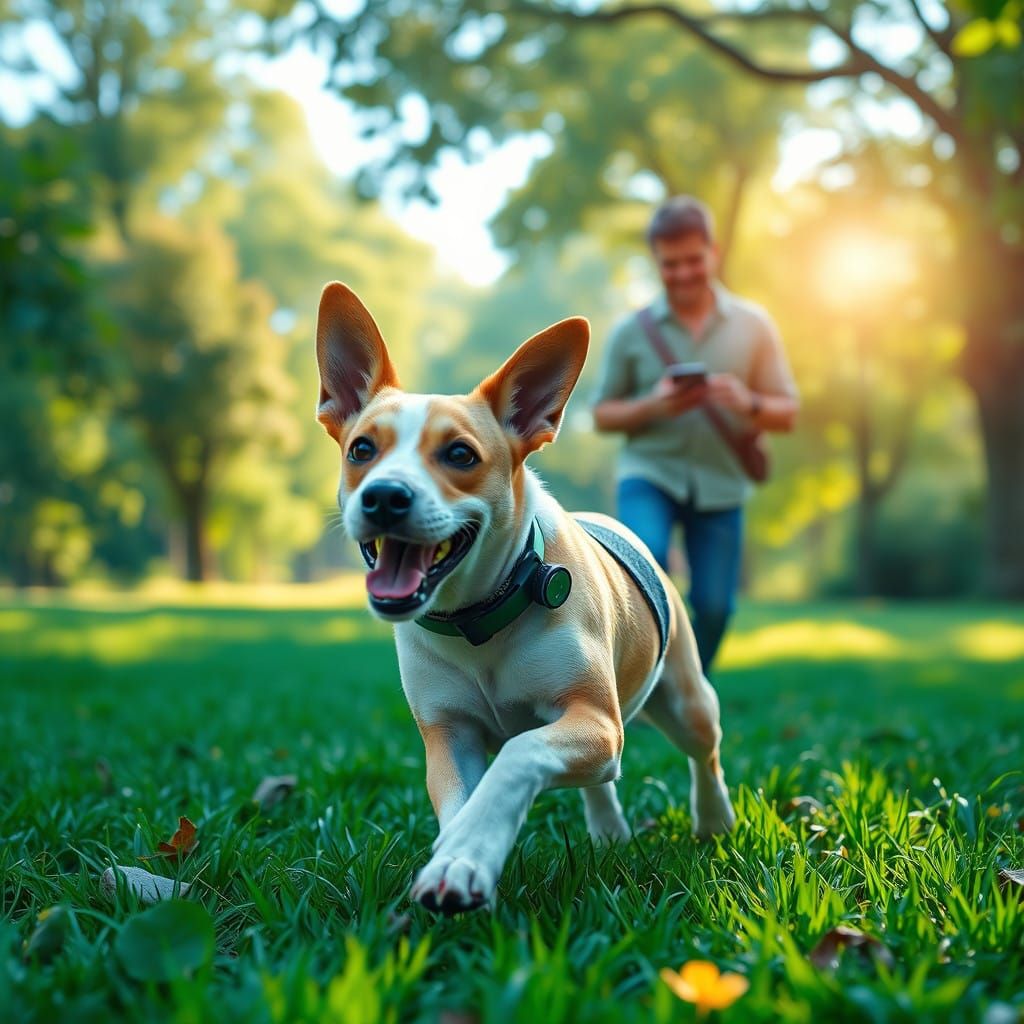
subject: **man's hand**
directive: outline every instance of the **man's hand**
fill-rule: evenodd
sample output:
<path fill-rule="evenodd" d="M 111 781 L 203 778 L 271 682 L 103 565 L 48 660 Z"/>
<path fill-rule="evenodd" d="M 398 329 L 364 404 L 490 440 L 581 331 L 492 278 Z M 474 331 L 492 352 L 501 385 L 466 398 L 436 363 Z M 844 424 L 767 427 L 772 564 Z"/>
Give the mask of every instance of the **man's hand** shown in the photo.
<path fill-rule="evenodd" d="M 702 404 L 709 394 L 709 385 L 703 382 L 678 382 L 666 374 L 659 380 L 652 393 L 655 416 L 668 418 L 680 415 Z"/>
<path fill-rule="evenodd" d="M 630 434 L 641 432 L 658 420 L 674 418 L 702 404 L 708 396 L 709 386 L 703 382 L 678 382 L 665 374 L 650 392 L 637 398 L 623 399 L 608 399 L 598 404 L 594 410 L 594 425 L 601 431 L 620 431 Z"/>
<path fill-rule="evenodd" d="M 706 392 L 707 399 L 716 405 L 737 413 L 748 415 L 752 412 L 754 405 L 754 396 L 750 389 L 735 375 L 728 373 L 717 373 L 709 376 Z"/>

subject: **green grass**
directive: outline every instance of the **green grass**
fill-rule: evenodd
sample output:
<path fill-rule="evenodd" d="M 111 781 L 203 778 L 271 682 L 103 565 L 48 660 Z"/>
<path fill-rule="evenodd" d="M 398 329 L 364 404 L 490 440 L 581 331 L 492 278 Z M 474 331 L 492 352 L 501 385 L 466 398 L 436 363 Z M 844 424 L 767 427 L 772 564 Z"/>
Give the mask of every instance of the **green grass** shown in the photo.
<path fill-rule="evenodd" d="M 7 1021 L 431 1021 L 456 1011 L 486 1022 L 691 1021 L 696 1013 L 659 982 L 658 969 L 701 958 L 748 976 L 751 991 L 719 1017 L 735 1021 L 1014 1021 L 1024 1012 L 1024 905 L 997 885 L 1000 868 L 1024 865 L 1024 617 L 1019 608 L 971 606 L 749 605 L 740 616 L 716 680 L 724 709 L 724 762 L 741 821 L 721 844 L 697 845 L 689 836 L 686 763 L 656 732 L 638 725 L 628 731 L 620 791 L 630 820 L 658 822 L 625 847 L 596 851 L 585 836 L 579 795 L 570 791 L 542 795 L 504 872 L 496 910 L 444 921 L 408 904 L 404 894 L 434 835 L 418 736 L 405 707 L 389 633 L 349 603 L 334 611 L 321 597 L 315 607 L 239 607 L 226 600 L 143 604 L 112 598 L 0 604 L 0 875 L 0 1019 Z M 110 863 L 133 864 L 171 834 L 181 813 L 199 824 L 200 846 L 176 871 L 216 921 L 213 964 L 168 985 L 133 981 L 114 952 L 116 935 L 139 906 L 128 893 L 105 898 L 98 877 Z M 891 967 L 848 951 L 835 972 L 813 968 L 806 955 L 829 929 L 843 922 L 879 938 L 892 953 Z M 57 903 L 74 908 L 74 922 L 62 951 L 45 965 L 21 955 L 39 912 Z M 255 813 L 250 797 L 262 776 L 288 772 L 300 777 L 292 797 L 266 814 Z M 786 804 L 800 794 L 816 798 L 824 810 L 803 815 Z"/>

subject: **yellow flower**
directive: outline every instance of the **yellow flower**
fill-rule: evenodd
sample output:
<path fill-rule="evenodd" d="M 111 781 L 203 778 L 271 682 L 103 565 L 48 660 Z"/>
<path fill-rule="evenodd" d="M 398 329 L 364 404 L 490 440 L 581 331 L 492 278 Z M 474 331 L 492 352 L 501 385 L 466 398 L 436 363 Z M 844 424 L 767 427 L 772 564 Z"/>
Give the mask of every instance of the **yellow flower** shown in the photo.
<path fill-rule="evenodd" d="M 734 973 L 721 973 L 715 964 L 705 961 L 689 961 L 681 967 L 678 973 L 668 968 L 661 969 L 660 976 L 665 983 L 680 999 L 694 1004 L 701 1016 L 711 1010 L 724 1009 L 730 1006 L 748 990 L 750 984 L 744 976 Z"/>

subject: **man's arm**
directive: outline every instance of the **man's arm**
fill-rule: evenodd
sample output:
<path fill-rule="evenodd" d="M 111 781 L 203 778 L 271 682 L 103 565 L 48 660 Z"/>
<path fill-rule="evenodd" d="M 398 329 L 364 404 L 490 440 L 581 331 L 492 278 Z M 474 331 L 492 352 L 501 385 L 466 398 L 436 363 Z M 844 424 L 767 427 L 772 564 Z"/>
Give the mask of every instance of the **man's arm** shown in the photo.
<path fill-rule="evenodd" d="M 593 408 L 593 416 L 596 429 L 602 432 L 616 432 L 635 433 L 641 431 L 655 420 L 677 416 L 703 403 L 708 391 L 707 385 L 679 384 L 665 375 L 650 394 L 631 399 L 623 398 L 611 398 L 600 402 Z"/>
<path fill-rule="evenodd" d="M 793 431 L 799 409 L 799 400 L 794 396 L 783 394 L 774 394 L 753 390 L 732 374 L 716 374 L 709 377 L 707 397 L 709 401 L 718 406 L 738 413 L 747 417 L 756 429 L 774 432 L 788 432 Z"/>
<path fill-rule="evenodd" d="M 758 401 L 752 405 L 752 410 L 748 415 L 757 429 L 773 432 L 791 432 L 795 427 L 800 405 L 798 398 L 782 395 L 771 395 L 752 392 L 752 397 Z"/>
<path fill-rule="evenodd" d="M 763 314 L 755 358 L 749 384 L 729 373 L 711 375 L 708 387 L 708 400 L 714 404 L 747 417 L 754 428 L 772 432 L 791 432 L 794 428 L 800 404 L 796 384 L 789 366 L 777 327 L 767 315 Z"/>

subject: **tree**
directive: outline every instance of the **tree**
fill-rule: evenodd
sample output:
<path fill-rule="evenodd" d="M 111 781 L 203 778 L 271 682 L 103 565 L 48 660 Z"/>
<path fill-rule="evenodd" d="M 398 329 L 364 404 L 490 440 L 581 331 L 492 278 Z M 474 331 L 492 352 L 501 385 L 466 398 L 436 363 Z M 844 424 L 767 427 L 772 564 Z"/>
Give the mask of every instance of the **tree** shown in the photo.
<path fill-rule="evenodd" d="M 123 408 L 137 426 L 180 512 L 184 528 L 187 579 L 203 581 L 210 571 L 208 528 L 211 502 L 233 462 L 254 451 L 274 454 L 296 441 L 295 422 L 289 412 L 290 384 L 283 370 L 287 345 L 268 325 L 273 303 L 260 284 L 240 280 L 232 245 L 214 225 L 189 230 L 172 221 L 155 220 L 142 226 L 112 274 L 111 294 L 121 329 Z"/>
<path fill-rule="evenodd" d="M 130 237 L 132 215 L 141 197 L 153 203 L 161 187 L 174 182 L 199 163 L 214 133 L 222 126 L 228 98 L 216 75 L 216 62 L 228 16 L 199 0 L 170 0 L 155 6 L 130 0 L 11 0 L 12 17 L 24 23 L 40 22 L 50 26 L 63 46 L 65 59 L 75 70 L 70 83 L 46 65 L 32 69 L 49 77 L 58 97 L 49 112 L 77 137 L 95 172 L 99 198 L 124 239 Z"/>
<path fill-rule="evenodd" d="M 288 349 L 286 373 L 294 383 L 290 407 L 301 438 L 296 452 L 284 462 L 243 459 L 221 480 L 224 485 L 214 511 L 214 537 L 235 574 L 245 574 L 245 565 L 264 575 L 292 556 L 296 572 L 305 578 L 338 562 L 339 546 L 322 537 L 325 517 L 336 509 L 337 447 L 325 444 L 322 428 L 312 413 L 320 383 L 312 348 L 319 294 L 327 281 L 340 278 L 357 290 L 386 329 L 390 348 L 407 383 L 415 382 L 420 364 L 419 338 L 426 315 L 426 293 L 435 280 L 431 254 L 426 246 L 409 238 L 372 202 L 359 200 L 350 184 L 331 175 L 314 149 L 302 109 L 285 94 L 238 88 L 245 102 L 245 117 L 238 117 L 213 172 L 207 167 L 191 176 L 195 197 L 180 214 L 187 225 L 216 220 L 235 243 L 242 277 L 261 281 L 275 302 L 275 322 L 283 325 Z"/>
<path fill-rule="evenodd" d="M 394 0 L 365 5 L 349 18 L 333 18 L 320 8 L 308 33 L 335 46 L 338 88 L 370 111 L 372 125 L 383 131 L 409 126 L 420 96 L 428 103 L 427 127 L 394 151 L 396 163 L 412 157 L 417 167 L 428 167 L 445 148 L 472 152 L 475 127 L 491 140 L 544 127 L 540 88 L 516 89 L 510 67 L 527 71 L 541 82 L 561 71 L 565 80 L 588 81 L 589 68 L 579 63 L 559 64 L 566 40 L 588 32 L 641 24 L 656 24 L 668 43 L 673 35 L 697 42 L 724 63 L 774 87 L 839 82 L 855 97 L 871 97 L 876 87 L 916 109 L 927 129 L 913 173 L 891 181 L 892 187 L 919 189 L 944 212 L 957 239 L 959 320 L 967 337 L 960 369 L 976 400 L 988 474 L 989 583 L 993 592 L 1014 598 L 1024 592 L 1024 401 L 1024 223 L 1024 90 L 1020 90 L 1024 47 L 999 44 L 972 58 L 953 45 L 964 19 L 948 6 L 940 16 L 912 0 L 820 6 L 767 4 L 695 13 L 680 5 L 654 2 L 578 7 L 498 0 L 414 4 Z M 877 43 L 879 21 L 901 25 L 916 35 L 916 47 L 894 57 Z M 792 56 L 795 48 L 806 54 L 819 38 L 841 54 L 830 63 L 812 64 Z M 589 101 L 586 110 L 597 121 L 603 110 Z M 271 5 L 281 15 L 292 5 Z M 416 179 L 427 188 L 426 173 Z"/>
<path fill-rule="evenodd" d="M 442 150 L 453 149 L 470 159 L 514 135 L 541 134 L 550 142 L 550 151 L 538 159 L 527 181 L 492 223 L 497 242 L 526 254 L 537 242 L 568 237 L 585 227 L 634 237 L 641 201 L 676 192 L 701 192 L 721 214 L 720 241 L 727 258 L 746 189 L 756 170 L 772 159 L 783 115 L 801 105 L 798 93 L 768 97 L 683 38 L 667 38 L 659 26 L 635 24 L 613 39 L 600 33 L 570 33 L 555 25 L 525 33 L 500 6 L 468 2 L 412 5 L 393 0 L 368 5 L 340 24 L 323 17 L 308 29 L 316 37 L 329 36 L 334 49 L 340 90 L 368 111 L 368 129 L 389 139 L 391 152 L 362 169 L 357 179 L 364 193 L 376 196 L 385 180 L 402 180 L 408 193 L 433 198 L 429 172 Z M 373 51 L 374 73 L 361 74 L 361 54 Z"/>
<path fill-rule="evenodd" d="M 772 239 L 772 251 L 785 251 L 786 263 L 772 262 L 768 272 L 773 297 L 786 311 L 787 338 L 803 388 L 802 432 L 821 438 L 837 438 L 851 465 L 856 589 L 860 595 L 880 594 L 884 575 L 879 534 L 884 505 L 903 482 L 920 429 L 921 414 L 947 376 L 958 346 L 954 327 L 935 313 L 935 302 L 950 274 L 941 242 L 944 225 L 931 204 L 888 195 L 876 187 L 877 168 L 864 159 L 852 186 L 836 191 L 805 187 L 791 200 L 798 210 L 782 238 Z M 831 472 L 827 450 L 802 453 L 803 467 L 827 477 Z M 793 274 L 793 265 L 809 269 Z"/>
<path fill-rule="evenodd" d="M 545 55 L 546 82 L 537 88 L 543 109 L 557 103 L 557 114 L 549 109 L 542 123 L 551 125 L 552 152 L 538 160 L 523 186 L 513 194 L 493 222 L 496 242 L 524 254 L 541 242 L 566 239 L 583 232 L 634 250 L 650 215 L 650 201 L 685 192 L 701 196 L 718 215 L 717 236 L 722 276 L 728 277 L 747 196 L 756 180 L 773 169 L 783 116 L 800 105 L 800 96 L 778 92 L 766 102 L 763 92 L 683 39 L 667 41 L 657 26 L 637 24 L 615 39 L 600 33 L 569 34 Z M 537 74 L 537 67 L 529 63 L 518 70 L 525 91 Z"/>
<path fill-rule="evenodd" d="M 960 371 L 976 397 L 988 477 L 989 588 L 999 596 L 1024 599 L 1024 537 L 1018 525 L 1024 520 L 1024 292 L 1019 283 L 1024 277 L 1024 90 L 1019 89 L 1024 70 L 1024 51 L 1018 46 L 992 48 L 982 56 L 968 57 L 953 45 L 963 21 L 947 6 L 941 25 L 930 20 L 916 0 L 885 5 L 887 15 L 914 28 L 920 36 L 919 51 L 900 62 L 884 62 L 868 41 L 876 6 L 858 2 L 838 9 L 762 6 L 751 10 L 696 16 L 672 5 L 653 3 L 563 16 L 578 25 L 614 23 L 644 17 L 658 17 L 757 78 L 775 83 L 846 81 L 860 86 L 873 75 L 893 92 L 914 105 L 930 128 L 934 149 L 949 155 L 933 162 L 934 175 L 925 187 L 930 198 L 946 211 L 958 241 L 959 307 L 966 340 Z M 831 37 L 846 52 L 836 62 L 820 67 L 798 67 L 777 63 L 738 40 L 737 29 L 748 31 L 761 22 L 802 25 Z"/>
<path fill-rule="evenodd" d="M 94 281 L 75 248 L 91 230 L 91 214 L 81 154 L 71 140 L 58 138 L 47 125 L 28 130 L 0 133 L 0 494 L 0 564 L 18 585 L 61 582 L 90 556 L 92 537 L 76 502 L 84 479 L 95 469 L 97 454 L 103 455 L 102 429 L 97 433 L 95 416 L 102 414 L 102 395 L 108 380 Z M 79 445 L 72 451 L 62 443 L 77 427 Z"/>

